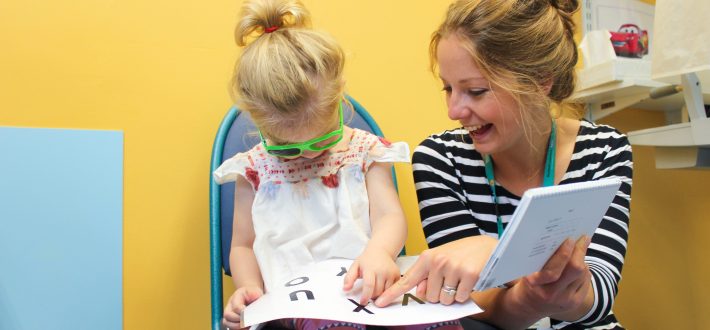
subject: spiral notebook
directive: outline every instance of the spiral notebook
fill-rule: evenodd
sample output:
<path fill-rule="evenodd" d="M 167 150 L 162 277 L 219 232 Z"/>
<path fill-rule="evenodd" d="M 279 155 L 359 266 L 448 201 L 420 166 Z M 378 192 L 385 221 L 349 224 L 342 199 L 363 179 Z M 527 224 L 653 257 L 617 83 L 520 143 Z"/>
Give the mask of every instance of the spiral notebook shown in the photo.
<path fill-rule="evenodd" d="M 474 288 L 478 291 L 500 286 L 510 281 L 540 270 L 566 238 L 578 239 L 582 235 L 592 236 L 604 216 L 621 184 L 620 179 L 604 179 L 592 181 L 529 189 L 525 192 L 508 225 L 483 270 Z"/>

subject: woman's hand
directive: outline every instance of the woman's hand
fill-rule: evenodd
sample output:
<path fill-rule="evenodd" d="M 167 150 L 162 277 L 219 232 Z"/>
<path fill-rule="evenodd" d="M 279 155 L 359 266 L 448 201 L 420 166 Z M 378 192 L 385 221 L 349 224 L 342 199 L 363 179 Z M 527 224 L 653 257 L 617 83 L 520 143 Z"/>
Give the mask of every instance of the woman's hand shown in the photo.
<path fill-rule="evenodd" d="M 383 291 L 393 285 L 400 277 L 400 271 L 391 255 L 385 250 L 372 246 L 368 246 L 365 250 L 353 263 L 350 267 L 344 279 L 343 290 L 347 292 L 353 288 L 355 281 L 359 278 L 363 278 L 362 292 L 360 304 L 365 305 L 374 297 L 378 297 Z"/>
<path fill-rule="evenodd" d="M 584 260 L 590 241 L 589 237 L 583 236 L 574 243 L 570 238 L 565 241 L 540 271 L 524 277 L 510 288 L 511 299 L 524 309 L 531 309 L 530 312 L 542 317 L 547 316 L 560 320 L 573 321 L 579 319 L 589 311 L 594 300 L 594 295 L 591 289 L 591 274 Z"/>
<path fill-rule="evenodd" d="M 263 295 L 263 291 L 260 287 L 252 286 L 245 287 L 242 287 L 236 290 L 232 295 L 225 306 L 223 322 L 224 326 L 230 329 L 239 329 L 243 328 L 241 322 L 241 315 L 245 307 L 259 298 Z"/>
<path fill-rule="evenodd" d="M 384 307 L 417 285 L 417 295 L 433 303 L 451 304 L 455 301 L 462 302 L 468 300 L 473 287 L 478 279 L 479 274 L 497 243 L 496 239 L 486 236 L 475 236 L 465 238 L 422 252 L 415 264 L 408 270 L 396 284 L 390 287 L 376 300 L 375 305 L 379 307 Z"/>

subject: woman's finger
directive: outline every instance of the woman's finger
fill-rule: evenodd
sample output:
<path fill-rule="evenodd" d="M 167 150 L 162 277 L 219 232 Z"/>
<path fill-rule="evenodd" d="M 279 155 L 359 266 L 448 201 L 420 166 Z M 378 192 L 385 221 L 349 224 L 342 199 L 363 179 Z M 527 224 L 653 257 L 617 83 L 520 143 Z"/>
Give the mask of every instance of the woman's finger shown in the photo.
<path fill-rule="evenodd" d="M 442 282 L 444 283 L 441 288 L 440 292 L 439 301 L 441 304 L 448 305 L 452 304 L 455 300 L 455 297 L 457 294 L 459 284 L 458 281 L 459 280 L 453 281 L 448 277 Z"/>
<path fill-rule="evenodd" d="M 375 302 L 376 307 L 384 307 L 390 304 L 395 299 L 401 296 L 419 284 L 422 280 L 426 278 L 428 273 L 427 270 L 426 262 L 420 257 L 395 284 L 386 289 Z"/>
<path fill-rule="evenodd" d="M 582 236 L 575 244 L 572 254 L 567 264 L 562 272 L 554 283 L 561 288 L 566 288 L 576 281 L 578 283 L 580 278 L 583 278 L 588 269 L 588 268 L 585 262 L 585 258 L 588 244 L 587 236 Z M 575 289 L 579 286 L 576 284 Z"/>
<path fill-rule="evenodd" d="M 465 276 L 460 279 L 457 292 L 454 299 L 458 302 L 465 302 L 470 299 L 470 295 L 477 279 L 472 276 Z"/>
<path fill-rule="evenodd" d="M 550 258 L 546 263 L 541 270 L 528 276 L 528 281 L 534 285 L 542 285 L 557 281 L 567 265 L 572 256 L 575 245 L 571 239 L 566 239 L 564 242 Z"/>
<path fill-rule="evenodd" d="M 372 298 L 376 298 L 378 297 L 387 289 L 395 284 L 399 276 L 395 276 L 397 277 L 387 277 L 383 288 L 382 287 L 382 291 L 377 293 L 378 294 L 374 297 Z"/>
<path fill-rule="evenodd" d="M 438 299 L 441 304 L 448 305 L 452 304 L 455 300 L 456 295 L 458 290 L 462 270 L 455 267 L 447 267 L 442 270 L 442 283 L 439 292 Z"/>
<path fill-rule="evenodd" d="M 435 269 L 431 269 L 427 278 L 427 288 L 425 296 L 427 300 L 432 303 L 438 303 L 442 294 L 441 290 L 442 290 L 444 283 L 444 274 L 437 268 L 433 268 Z"/>

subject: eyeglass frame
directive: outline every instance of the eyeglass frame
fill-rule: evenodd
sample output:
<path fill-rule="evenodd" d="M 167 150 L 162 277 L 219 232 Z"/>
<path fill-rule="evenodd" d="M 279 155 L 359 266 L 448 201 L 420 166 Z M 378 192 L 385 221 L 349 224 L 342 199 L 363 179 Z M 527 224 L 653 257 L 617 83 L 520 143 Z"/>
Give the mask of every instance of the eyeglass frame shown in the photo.
<path fill-rule="evenodd" d="M 264 149 L 271 155 L 279 157 L 297 157 L 303 154 L 304 151 L 324 151 L 334 146 L 342 140 L 344 129 L 343 112 L 342 100 L 339 105 L 339 128 L 323 135 L 303 142 L 284 145 L 273 145 L 271 146 L 267 145 L 266 140 L 259 129 L 259 136 L 262 142 Z M 341 135 L 336 140 L 321 147 L 313 146 L 316 144 L 327 140 L 337 135 Z M 290 149 L 297 149 L 299 153 L 291 154 L 278 154 L 279 151 L 289 150 Z"/>

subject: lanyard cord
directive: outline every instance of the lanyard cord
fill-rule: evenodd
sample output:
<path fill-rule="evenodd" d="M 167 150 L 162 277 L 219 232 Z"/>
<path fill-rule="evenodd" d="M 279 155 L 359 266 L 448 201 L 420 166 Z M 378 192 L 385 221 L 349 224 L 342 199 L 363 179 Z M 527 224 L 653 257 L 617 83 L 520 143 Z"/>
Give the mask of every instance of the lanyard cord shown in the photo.
<path fill-rule="evenodd" d="M 556 124 L 553 119 L 552 124 L 550 137 L 548 143 L 543 180 L 543 186 L 554 186 L 555 155 L 556 153 Z M 499 211 L 498 204 L 498 196 L 496 192 L 495 177 L 493 167 L 493 162 L 490 155 L 485 155 L 484 159 L 485 165 L 485 172 L 489 185 L 491 189 L 495 212 L 497 220 L 497 227 L 498 237 L 500 238 L 504 231 L 503 224 Z"/>

